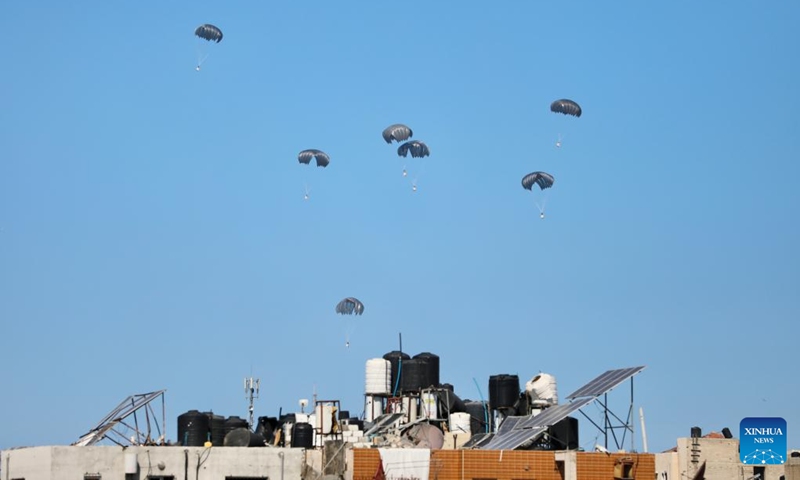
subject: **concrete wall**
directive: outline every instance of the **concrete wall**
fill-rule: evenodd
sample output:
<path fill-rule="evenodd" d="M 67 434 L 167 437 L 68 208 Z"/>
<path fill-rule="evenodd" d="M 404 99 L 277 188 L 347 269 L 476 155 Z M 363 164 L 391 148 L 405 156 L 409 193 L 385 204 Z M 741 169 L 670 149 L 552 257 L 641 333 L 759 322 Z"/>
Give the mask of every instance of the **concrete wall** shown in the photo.
<path fill-rule="evenodd" d="M 677 452 L 666 452 L 664 453 L 659 453 L 655 455 L 655 464 L 656 480 L 666 480 L 680 478 L 680 475 L 676 477 L 674 472 L 678 472 L 680 471 Z"/>
<path fill-rule="evenodd" d="M 703 438 L 679 438 L 677 444 L 677 451 L 656 454 L 656 480 L 683 480 L 687 478 L 691 479 L 703 463 L 706 461 L 705 480 L 748 480 L 755 472 L 755 467 L 750 465 L 743 465 L 739 458 L 739 439 Z M 762 480 L 780 480 L 785 470 L 783 465 L 765 465 Z"/>
<path fill-rule="evenodd" d="M 159 447 L 136 447 L 94 446 L 88 447 L 55 446 L 25 448 L 3 451 L 1 469 L 4 479 L 23 478 L 27 480 L 41 480 L 82 479 L 86 473 L 100 474 L 103 480 L 144 480 L 149 476 L 174 476 L 175 480 L 223 480 L 229 476 L 254 477 L 267 477 L 271 480 L 301 480 L 305 469 L 305 453 L 304 449 L 274 448 L 217 447 L 208 448 L 171 446 Z M 136 473 L 125 476 L 126 454 L 135 455 Z"/>
<path fill-rule="evenodd" d="M 517 450 L 502 451 L 494 450 L 431 450 L 429 480 L 470 480 L 477 479 L 510 480 L 609 480 L 613 478 L 615 466 L 622 461 L 630 461 L 633 466 L 632 472 L 636 480 L 652 480 L 655 476 L 654 468 L 655 458 L 653 454 L 610 454 L 582 452 L 527 451 Z M 352 480 L 372 480 L 381 461 L 380 452 L 376 449 L 353 449 Z"/>
<path fill-rule="evenodd" d="M 787 460 L 785 467 L 785 480 L 800 480 L 800 457 L 794 457 L 790 456 Z"/>
<path fill-rule="evenodd" d="M 7 450 L 3 451 L 0 457 L 0 471 L 3 475 L 2 480 L 17 478 L 26 478 L 26 480 L 37 479 L 48 479 L 52 470 L 51 463 L 52 453 L 50 448 L 20 448 Z M 29 472 L 27 476 L 22 474 L 17 474 L 18 471 L 23 472 Z"/>

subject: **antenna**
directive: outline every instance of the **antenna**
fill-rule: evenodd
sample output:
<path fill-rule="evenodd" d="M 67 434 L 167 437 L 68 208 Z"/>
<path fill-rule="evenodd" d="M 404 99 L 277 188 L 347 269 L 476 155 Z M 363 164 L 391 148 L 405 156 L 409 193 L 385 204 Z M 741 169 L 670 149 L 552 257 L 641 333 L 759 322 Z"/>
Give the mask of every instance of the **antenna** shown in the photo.
<path fill-rule="evenodd" d="M 244 387 L 246 395 L 245 399 L 249 401 L 249 427 L 253 429 L 254 421 L 254 400 L 259 397 L 260 379 L 254 379 L 253 377 L 249 377 L 244 379 Z"/>
<path fill-rule="evenodd" d="M 643 441 L 643 449 L 644 453 L 648 453 L 648 449 L 647 438 L 645 427 L 645 419 L 643 409 L 644 408 L 640 407 L 639 412 Z"/>

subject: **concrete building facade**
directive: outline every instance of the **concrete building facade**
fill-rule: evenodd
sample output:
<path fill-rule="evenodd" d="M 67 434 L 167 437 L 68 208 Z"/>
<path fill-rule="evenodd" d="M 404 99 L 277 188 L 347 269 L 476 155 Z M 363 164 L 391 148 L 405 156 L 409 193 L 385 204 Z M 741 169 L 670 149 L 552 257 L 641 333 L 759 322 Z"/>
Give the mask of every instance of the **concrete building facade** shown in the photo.
<path fill-rule="evenodd" d="M 301 480 L 306 472 L 305 450 L 288 448 L 205 447 L 159 446 L 136 446 L 128 447 L 106 446 L 43 446 L 13 449 L 2 452 L 0 467 L 3 480 L 60 480 L 64 479 L 91 480 L 256 480 Z"/>
<path fill-rule="evenodd" d="M 657 480 L 680 480 L 693 478 L 701 466 L 705 464 L 704 480 L 785 480 L 785 466 L 780 464 L 776 465 L 745 465 L 741 463 L 739 452 L 739 440 L 734 438 L 696 437 L 698 438 L 678 438 L 677 446 L 673 451 L 656 454 L 655 468 Z"/>

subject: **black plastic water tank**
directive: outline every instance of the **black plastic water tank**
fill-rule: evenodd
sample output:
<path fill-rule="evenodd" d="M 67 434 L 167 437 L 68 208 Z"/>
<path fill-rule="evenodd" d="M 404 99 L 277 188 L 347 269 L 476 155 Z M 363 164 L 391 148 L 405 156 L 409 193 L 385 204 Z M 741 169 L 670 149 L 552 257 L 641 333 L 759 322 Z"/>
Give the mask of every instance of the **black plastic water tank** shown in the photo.
<path fill-rule="evenodd" d="M 249 425 L 248 421 L 244 419 L 237 416 L 229 416 L 224 423 L 224 431 L 225 436 L 232 431 L 238 428 L 245 428 L 249 430 Z"/>
<path fill-rule="evenodd" d="M 470 419 L 471 431 L 473 435 L 480 433 L 487 433 L 491 432 L 492 411 L 489 411 L 488 403 L 480 401 L 469 401 L 465 402 L 465 411 L 470 414 Z"/>
<path fill-rule="evenodd" d="M 351 418 L 349 419 L 348 420 L 348 424 L 356 426 L 359 430 L 364 430 L 364 422 L 362 419 L 356 418 Z"/>
<path fill-rule="evenodd" d="M 419 358 L 413 358 L 403 361 L 402 367 L 401 384 L 401 389 L 404 394 L 419 392 L 420 389 L 430 386 L 428 366 L 426 360 Z"/>
<path fill-rule="evenodd" d="M 278 419 L 275 417 L 260 416 L 262 417 L 258 417 L 257 424 L 255 432 L 261 435 L 265 438 L 266 442 L 272 444 L 274 440 L 275 431 L 278 425 Z"/>
<path fill-rule="evenodd" d="M 225 437 L 224 442 L 224 446 L 229 447 L 260 447 L 267 446 L 264 437 L 258 433 L 252 432 L 247 428 L 237 428 L 230 431 Z"/>
<path fill-rule="evenodd" d="M 489 383 L 489 401 L 492 408 L 496 410 L 501 409 L 513 409 L 519 397 L 520 393 L 520 387 L 518 375 L 499 374 L 499 375 L 490 376 Z"/>
<path fill-rule="evenodd" d="M 393 351 L 384 355 L 383 358 L 389 361 L 391 366 L 390 387 L 390 391 L 393 393 L 400 388 L 400 384 L 398 382 L 398 376 L 402 379 L 402 373 L 403 363 L 411 358 L 408 354 L 398 351 Z"/>
<path fill-rule="evenodd" d="M 291 443 L 291 447 L 296 448 L 304 448 L 309 449 L 313 447 L 313 438 L 314 434 L 313 427 L 308 422 L 300 422 L 294 424 L 292 428 Z"/>
<path fill-rule="evenodd" d="M 548 428 L 548 436 L 550 440 L 549 446 L 551 450 L 576 450 L 580 447 L 579 440 L 579 424 L 576 418 L 568 416 Z"/>
<path fill-rule="evenodd" d="M 216 415 L 211 412 L 208 412 L 210 423 L 210 438 L 213 446 L 223 446 L 226 432 L 225 429 L 225 417 L 222 415 Z"/>
<path fill-rule="evenodd" d="M 463 401 L 452 389 L 440 389 L 436 391 L 441 410 L 448 415 L 451 413 L 465 412 L 466 408 Z"/>
<path fill-rule="evenodd" d="M 696 426 L 692 427 L 691 426 L 690 435 L 691 433 L 691 438 L 698 438 L 702 437 L 702 431 L 700 427 Z"/>
<path fill-rule="evenodd" d="M 341 420 L 345 420 L 350 418 L 350 412 L 347 410 L 339 410 L 338 415 L 338 419 Z"/>
<path fill-rule="evenodd" d="M 528 396 L 526 392 L 521 392 L 518 397 L 517 401 L 515 405 L 516 415 L 520 416 L 524 416 L 530 414 L 530 401 Z"/>
<path fill-rule="evenodd" d="M 422 388 L 435 387 L 439 385 L 440 379 L 440 357 L 430 352 L 423 352 L 412 357 L 415 359 L 422 359 L 426 361 L 428 373 L 428 385 L 423 385 Z"/>
<path fill-rule="evenodd" d="M 179 416 L 177 421 L 178 425 L 178 440 L 181 446 L 204 446 L 205 442 L 208 441 L 210 429 L 208 415 L 197 410 L 191 410 Z"/>
<path fill-rule="evenodd" d="M 278 422 L 278 426 L 281 426 L 286 423 L 295 423 L 296 421 L 296 415 L 293 413 L 288 413 L 286 414 L 282 414 L 279 419 Z"/>

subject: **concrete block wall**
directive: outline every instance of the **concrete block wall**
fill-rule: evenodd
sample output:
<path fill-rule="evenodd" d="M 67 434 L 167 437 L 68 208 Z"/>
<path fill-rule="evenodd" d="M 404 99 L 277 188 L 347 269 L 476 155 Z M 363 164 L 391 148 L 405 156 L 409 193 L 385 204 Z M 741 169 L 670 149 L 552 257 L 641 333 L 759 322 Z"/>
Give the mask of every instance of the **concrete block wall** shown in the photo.
<path fill-rule="evenodd" d="M 429 480 L 578 480 L 613 480 L 614 467 L 618 461 L 631 459 L 634 463 L 633 473 L 636 480 L 651 480 L 655 478 L 655 456 L 651 454 L 607 454 L 576 452 L 528 451 L 459 450 L 432 450 Z M 380 452 L 376 449 L 353 449 L 352 480 L 372 480 L 380 463 Z"/>
<path fill-rule="evenodd" d="M 21 478 L 41 480 L 61 480 L 67 478 L 83 478 L 86 473 L 100 474 L 103 480 L 144 480 L 148 475 L 173 476 L 177 479 L 192 478 L 221 479 L 227 476 L 254 477 L 265 477 L 287 480 L 301 480 L 306 463 L 303 449 L 279 448 L 213 447 L 209 448 L 172 446 L 144 447 L 91 446 L 85 447 L 59 446 L 22 448 L 4 451 L 1 458 L 3 475 L 8 478 Z M 134 455 L 136 473 L 126 476 L 126 455 Z"/>
<path fill-rule="evenodd" d="M 581 480 L 606 480 L 615 478 L 615 466 L 623 464 L 630 464 L 630 473 L 635 480 L 650 480 L 655 478 L 655 457 L 653 454 L 625 453 L 614 453 L 610 454 L 591 452 L 576 452 L 577 478 Z"/>

